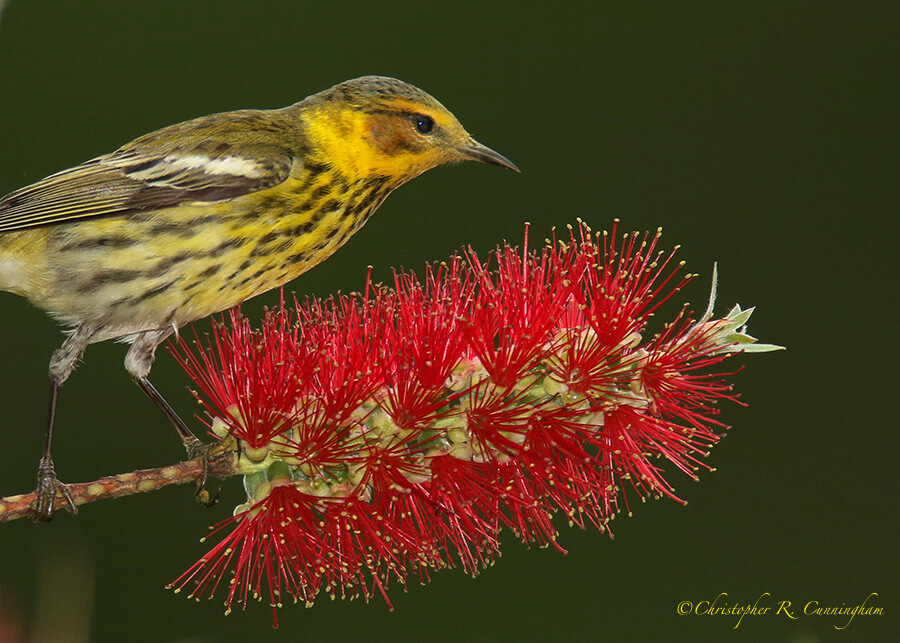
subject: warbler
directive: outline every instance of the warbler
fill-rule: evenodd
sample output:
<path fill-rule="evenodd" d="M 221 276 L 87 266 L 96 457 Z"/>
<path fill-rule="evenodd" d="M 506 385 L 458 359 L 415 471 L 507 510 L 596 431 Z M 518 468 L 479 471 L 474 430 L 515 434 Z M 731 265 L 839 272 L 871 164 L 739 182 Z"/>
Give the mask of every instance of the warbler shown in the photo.
<path fill-rule="evenodd" d="M 182 326 L 288 282 L 329 257 L 356 232 L 394 189 L 433 167 L 468 159 L 519 171 L 509 159 L 475 141 L 441 103 L 415 86 L 389 77 L 368 76 L 346 81 L 282 109 L 233 111 L 197 118 L 144 135 L 116 150 L 12 192 L 0 201 L 0 289 L 21 295 L 72 330 L 60 348 L 53 353 L 49 369 L 51 387 L 45 445 L 39 467 L 34 520 L 51 520 L 57 495 L 64 497 L 70 513 L 77 511 L 70 494 L 56 476 L 51 444 L 59 391 L 89 344 L 115 338 L 132 343 L 124 360 L 127 372 L 175 426 L 191 457 L 205 456 L 203 445 L 148 380 L 156 348 Z"/>

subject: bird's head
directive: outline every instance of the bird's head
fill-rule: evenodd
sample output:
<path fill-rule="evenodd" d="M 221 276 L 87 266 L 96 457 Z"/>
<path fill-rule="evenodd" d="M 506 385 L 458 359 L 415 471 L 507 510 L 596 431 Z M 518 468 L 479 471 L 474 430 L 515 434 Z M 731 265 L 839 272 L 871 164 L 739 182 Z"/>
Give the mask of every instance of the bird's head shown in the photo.
<path fill-rule="evenodd" d="M 307 134 L 328 162 L 348 176 L 360 178 L 374 176 L 383 176 L 401 183 L 439 165 L 467 160 L 479 161 L 518 171 L 517 167 L 505 157 L 474 140 L 465 130 L 454 115 L 433 97 L 414 86 L 392 78 L 377 76 L 366 76 L 344 82 L 302 101 Z"/>

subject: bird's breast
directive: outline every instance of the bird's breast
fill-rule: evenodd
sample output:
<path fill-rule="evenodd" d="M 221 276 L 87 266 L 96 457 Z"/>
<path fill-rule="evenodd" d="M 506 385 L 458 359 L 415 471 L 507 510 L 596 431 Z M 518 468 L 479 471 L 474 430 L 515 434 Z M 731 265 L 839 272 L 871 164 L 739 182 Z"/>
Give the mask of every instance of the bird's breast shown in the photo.
<path fill-rule="evenodd" d="M 101 218 L 48 228 L 40 283 L 48 285 L 39 292 L 21 293 L 68 325 L 90 324 L 104 328 L 106 338 L 172 325 L 179 326 L 234 306 L 247 299 L 286 283 L 327 258 L 359 229 L 392 189 L 378 179 L 351 180 L 335 174 L 324 165 L 321 170 L 304 173 L 268 190 L 225 201 L 209 203 L 192 203 L 120 217 Z M 0 278 L 10 282 L 21 280 L 14 257 L 5 257 Z"/>

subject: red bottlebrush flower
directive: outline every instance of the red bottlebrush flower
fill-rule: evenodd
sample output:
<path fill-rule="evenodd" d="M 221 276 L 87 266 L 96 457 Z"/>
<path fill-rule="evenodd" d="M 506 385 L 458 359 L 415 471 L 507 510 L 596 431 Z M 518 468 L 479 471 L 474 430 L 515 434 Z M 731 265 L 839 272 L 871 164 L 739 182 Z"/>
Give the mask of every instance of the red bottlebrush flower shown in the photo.
<path fill-rule="evenodd" d="M 310 604 L 321 590 L 333 596 L 369 598 L 376 589 L 384 596 L 391 580 L 405 584 L 410 573 L 426 580 L 431 570 L 458 565 L 474 575 L 495 558 L 500 528 L 506 526 L 525 542 L 558 546 L 552 516 L 559 511 L 580 528 L 591 522 L 602 531 L 630 497 L 675 496 L 659 458 L 692 477 L 725 428 L 716 418 L 718 400 L 738 401 L 717 366 L 734 352 L 772 350 L 742 332 L 751 311 L 735 307 L 724 319 L 712 320 L 710 310 L 696 321 L 684 310 L 656 336 L 646 339 L 648 317 L 692 277 L 679 277 L 672 253 L 656 252 L 659 235 L 596 235 L 581 223 L 566 242 L 554 240 L 538 251 L 523 250 L 504 245 L 482 262 L 472 250 L 443 264 L 428 267 L 421 281 L 409 273 L 396 273 L 392 287 L 367 283 L 365 293 L 300 304 L 270 312 L 257 332 L 236 312 L 214 328 L 212 340 L 193 349 L 182 339 L 173 351 L 199 388 L 215 433 L 238 439 L 236 472 L 244 474 L 248 500 L 213 532 L 234 529 L 171 586 L 210 597 L 227 575 L 227 609 L 256 597 L 279 607 L 285 596 Z"/>

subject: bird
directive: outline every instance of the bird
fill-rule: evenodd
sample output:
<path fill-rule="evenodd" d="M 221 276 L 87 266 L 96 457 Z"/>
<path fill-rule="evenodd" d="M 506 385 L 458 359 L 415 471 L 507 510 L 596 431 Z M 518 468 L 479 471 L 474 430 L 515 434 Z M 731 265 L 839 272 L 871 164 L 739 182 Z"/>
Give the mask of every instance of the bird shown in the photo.
<path fill-rule="evenodd" d="M 67 487 L 57 476 L 51 450 L 60 389 L 90 344 L 113 339 L 130 343 L 124 362 L 126 371 L 176 429 L 191 458 L 207 456 L 209 447 L 198 439 L 148 379 L 157 347 L 182 326 L 233 307 L 254 296 L 286 284 L 331 255 L 359 230 L 392 191 L 431 168 L 462 161 L 475 161 L 520 171 L 509 159 L 476 141 L 447 108 L 426 92 L 406 82 L 383 76 L 367 76 L 345 81 L 284 108 L 239 110 L 200 117 L 148 133 L 108 153 L 25 186 L 0 199 L 0 289 L 22 296 L 60 322 L 69 335 L 51 357 L 48 414 L 32 521 L 51 521 L 59 496 L 70 513 L 78 512 Z"/>

